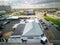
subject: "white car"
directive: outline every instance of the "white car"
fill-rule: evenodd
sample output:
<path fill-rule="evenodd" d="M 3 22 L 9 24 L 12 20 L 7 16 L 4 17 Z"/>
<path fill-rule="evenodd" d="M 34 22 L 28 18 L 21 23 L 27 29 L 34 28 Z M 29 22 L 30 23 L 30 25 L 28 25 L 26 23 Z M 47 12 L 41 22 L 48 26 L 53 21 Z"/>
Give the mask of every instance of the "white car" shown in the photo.
<path fill-rule="evenodd" d="M 42 44 L 46 44 L 47 42 L 47 38 L 43 33 L 41 36 L 41 42 Z"/>
<path fill-rule="evenodd" d="M 21 18 L 20 23 L 24 24 L 25 22 L 23 18 L 22 20 Z"/>
<path fill-rule="evenodd" d="M 46 44 L 47 42 L 47 37 L 43 36 L 42 38 L 41 36 L 41 42 L 42 44 Z"/>

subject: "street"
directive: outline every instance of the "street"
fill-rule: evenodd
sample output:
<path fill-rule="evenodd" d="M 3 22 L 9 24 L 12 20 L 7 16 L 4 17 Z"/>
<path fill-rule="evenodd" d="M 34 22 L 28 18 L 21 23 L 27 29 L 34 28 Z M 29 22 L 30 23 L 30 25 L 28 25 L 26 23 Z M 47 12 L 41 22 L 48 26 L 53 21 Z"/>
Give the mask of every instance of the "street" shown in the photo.
<path fill-rule="evenodd" d="M 41 12 L 36 12 L 36 15 L 35 16 L 33 16 L 34 17 L 30 16 L 30 17 L 35 18 L 37 17 L 38 18 L 38 20 L 41 20 L 42 19 L 44 21 L 45 24 L 50 25 L 49 27 L 48 30 L 45 30 L 43 29 L 43 26 L 40 21 L 40 25 L 44 33 L 44 32 L 48 39 L 48 43 L 44 45 L 52 45 L 52 43 L 49 43 L 52 42 L 52 40 L 60 40 L 60 35 L 57 35 L 57 34 L 60 34 L 60 32 L 53 25 L 50 25 L 49 21 L 46 21 L 43 16 Z M 5 33 L 3 36 L 5 38 L 5 36 L 8 36 L 6 35 L 7 34 L 9 35 L 10 33 L 8 32 L 13 31 L 12 27 L 15 24 L 20 21 L 19 20 L 13 21 L 12 22 L 6 25 L 6 28 L 3 31 Z M 27 45 L 35 45 L 35 43 L 34 44 L 29 44 L 28 42 Z M 39 44 L 36 44 L 36 45 L 43 45 L 40 43 Z M 26 16 L 26 17 L 29 17 L 29 16 Z M 8 44 L 8 45 L 11 45 L 11 44 Z M 19 44 L 16 44 L 19 45 Z M 23 16 L 22 16 L 23 17 Z M 24 17 L 25 17 L 25 16 Z M 9 33 L 9 34 L 8 33 Z M 15 44 L 14 44 L 15 45 Z M 22 44 L 21 45 L 22 45 Z M 23 44 L 24 45 L 24 44 Z"/>
<path fill-rule="evenodd" d="M 59 35 L 60 34 L 60 31 L 58 31 L 53 25 L 50 24 L 50 22 L 44 19 L 44 16 L 40 12 L 37 12 L 37 15 L 36 15 L 39 20 L 42 19 L 44 23 L 45 22 L 45 24 L 47 24 L 49 26 L 48 30 L 44 30 L 44 32 L 46 35 L 49 41 L 57 44 L 58 45 L 60 41 L 60 35 Z M 43 27 L 43 24 L 42 27 Z M 59 40 L 57 41 L 57 40 Z M 59 41 L 59 42 L 58 41 Z M 58 43 L 58 44 L 57 43 Z"/>

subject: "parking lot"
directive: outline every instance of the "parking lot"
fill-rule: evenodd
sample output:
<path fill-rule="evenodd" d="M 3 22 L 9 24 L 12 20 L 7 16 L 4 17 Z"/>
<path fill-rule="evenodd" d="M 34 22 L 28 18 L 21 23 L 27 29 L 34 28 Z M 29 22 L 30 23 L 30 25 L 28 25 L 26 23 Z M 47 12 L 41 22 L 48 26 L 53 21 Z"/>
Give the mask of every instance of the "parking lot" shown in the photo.
<path fill-rule="evenodd" d="M 60 34 L 59 36 L 60 32 L 58 29 L 57 30 L 55 26 L 51 24 L 50 23 L 49 21 L 45 21 L 47 24 L 48 26 L 50 24 L 50 25 L 48 29 L 49 30 L 45 30 L 45 33 L 48 38 L 50 41 L 51 42 L 55 43 L 53 44 L 56 45 L 60 45 L 59 41 L 60 43 Z"/>
<path fill-rule="evenodd" d="M 55 28 L 53 24 L 52 26 L 49 22 L 50 21 L 45 20 L 42 14 L 38 12 L 37 15 L 37 16 L 39 20 L 42 19 L 43 19 L 43 21 L 46 25 L 50 25 L 47 27 L 50 27 L 46 30 L 44 30 L 44 32 L 49 40 L 49 41 L 54 43 L 54 45 L 60 45 L 59 41 L 60 43 L 60 34 L 59 36 L 60 32 L 57 28 L 56 30 L 56 26 Z M 43 25 L 42 26 L 43 28 Z"/>
<path fill-rule="evenodd" d="M 5 25 L 4 29 L 1 30 L 3 31 L 3 38 L 9 38 L 11 36 L 11 33 L 12 35 L 21 35 L 23 33 L 24 27 L 25 25 L 22 25 L 21 24 L 17 27 L 17 29 L 16 29 L 15 30 L 13 29 L 14 24 L 16 24 L 16 23 L 20 23 L 20 20 L 13 20 L 13 21 L 11 21 L 11 22 Z M 5 21 L 1 21 L 1 24 L 3 24 Z M 12 44 L 8 44 L 8 45 L 12 45 Z M 15 33 L 13 33 L 13 30 Z M 19 45 L 18 43 L 17 45 Z M 39 45 L 38 43 L 37 45 Z M 17 30 L 17 31 L 16 30 Z M 12 33 L 13 33 L 13 34 Z M 20 40 L 19 41 L 20 41 Z M 14 45 L 14 44 L 13 45 Z M 24 44 L 23 44 L 24 45 Z M 30 44 L 29 44 L 30 45 Z M 34 44 L 33 45 L 34 45 Z"/>
<path fill-rule="evenodd" d="M 13 31 L 13 28 L 12 28 L 14 24 L 18 23 L 20 21 L 18 20 L 13 20 L 15 21 L 10 21 L 10 23 L 6 23 L 8 24 L 4 25 L 4 28 L 0 30 L 4 31 L 3 32 L 3 36 L 5 37 L 5 35 Z M 1 21 L 0 24 L 2 24 L 6 21 Z"/>
<path fill-rule="evenodd" d="M 14 24 L 19 23 L 20 22 L 20 20 L 15 20 L 10 22 L 10 23 L 6 24 L 5 28 L 3 29 L 4 34 L 3 35 L 4 38 L 6 38 L 7 36 L 11 36 L 11 33 L 13 35 L 13 34 L 17 34 L 17 32 L 16 33 L 11 32 L 13 31 L 13 28 L 12 28 L 14 26 Z M 19 32 L 18 33 L 20 33 L 21 32 L 21 35 L 23 31 L 22 30 L 21 28 L 24 27 L 24 25 L 22 26 L 20 28 L 18 27 L 17 30 L 21 29 L 21 31 Z M 35 43 L 32 44 L 32 43 L 29 44 L 29 43 L 27 43 L 28 45 L 35 45 Z M 36 45 L 43 45 L 41 43 L 36 43 Z M 46 45 L 49 45 L 49 43 L 47 43 Z M 12 44 L 8 44 L 8 45 L 12 45 Z M 19 45 L 18 43 L 17 45 Z M 24 43 L 23 45 L 25 45 Z M 4 22 L 4 21 L 3 21 Z M 19 29 L 18 28 L 19 28 Z M 13 34 L 12 33 L 13 33 Z M 13 44 L 14 45 L 14 44 Z M 22 45 L 22 44 L 21 45 Z"/>
<path fill-rule="evenodd" d="M 60 32 L 52 25 L 46 30 L 44 30 L 44 32 L 50 41 L 51 40 L 60 40 L 60 35 L 56 35 L 59 34 L 60 34 Z M 12 33 L 13 29 L 12 27 L 15 26 L 13 25 L 20 22 L 20 20 L 14 20 L 9 23 L 5 25 L 4 29 L 2 29 L 3 33 L 3 38 L 6 38 L 8 36 L 12 36 L 11 35 L 13 32 Z M 49 22 L 45 20 L 44 19 L 44 23 L 46 23 L 46 25 L 45 26 L 49 24 Z M 0 21 L 0 24 L 4 23 L 6 21 Z M 44 28 L 44 25 L 40 24 L 42 25 L 42 28 Z M 39 18 L 40 18 L 40 17 L 39 16 Z M 42 19 L 42 18 L 41 17 L 41 19 Z M 22 34 L 22 33 L 21 32 L 21 34 Z M 9 35 L 7 35 L 7 34 L 8 34 Z"/>

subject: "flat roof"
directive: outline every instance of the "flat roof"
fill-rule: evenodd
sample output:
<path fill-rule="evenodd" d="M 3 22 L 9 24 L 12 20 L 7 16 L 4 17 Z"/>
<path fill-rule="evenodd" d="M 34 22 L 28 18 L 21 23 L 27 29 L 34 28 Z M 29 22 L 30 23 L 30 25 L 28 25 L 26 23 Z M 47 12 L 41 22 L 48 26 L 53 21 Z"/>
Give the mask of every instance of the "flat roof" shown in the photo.
<path fill-rule="evenodd" d="M 43 34 L 43 32 L 41 28 L 38 23 L 34 22 L 30 22 L 32 23 L 27 23 L 24 29 L 22 36 L 39 36 Z"/>
<path fill-rule="evenodd" d="M 18 19 L 20 17 L 18 16 L 11 16 L 6 19 Z"/>
<path fill-rule="evenodd" d="M 15 30 L 13 34 L 12 35 L 12 36 L 16 35 L 27 36 L 39 36 L 43 34 L 43 32 L 41 28 L 37 22 L 33 21 L 34 22 L 20 24 L 18 26 Z"/>
<path fill-rule="evenodd" d="M 23 31 L 25 27 L 25 24 L 19 24 L 18 27 L 17 27 L 12 35 L 12 36 L 15 35 L 22 35 Z"/>

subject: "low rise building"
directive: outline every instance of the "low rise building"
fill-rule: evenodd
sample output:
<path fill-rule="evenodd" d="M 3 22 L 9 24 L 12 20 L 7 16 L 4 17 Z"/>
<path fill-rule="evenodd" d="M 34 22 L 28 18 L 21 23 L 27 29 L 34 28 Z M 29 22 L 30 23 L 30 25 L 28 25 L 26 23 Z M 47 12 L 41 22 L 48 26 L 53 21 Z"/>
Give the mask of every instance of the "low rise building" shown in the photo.
<path fill-rule="evenodd" d="M 27 15 L 35 15 L 35 11 L 30 9 L 31 10 L 25 10 L 25 12 L 23 12 Z"/>
<path fill-rule="evenodd" d="M 41 28 L 37 22 L 33 21 L 32 22 L 28 22 L 28 23 L 18 23 L 19 25 L 16 27 L 15 28 L 13 34 L 10 36 L 10 38 L 8 39 L 8 43 L 21 43 L 24 42 L 24 41 L 28 43 L 40 43 L 41 40 L 43 40 L 45 42 L 45 40 L 47 40 L 47 38 L 44 36 L 44 34 Z M 16 26 L 16 25 L 15 25 Z M 13 27 L 14 27 L 14 26 Z M 44 38 L 43 38 L 44 37 Z M 43 38 L 43 39 L 42 39 Z"/>

